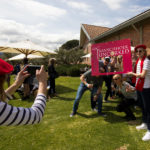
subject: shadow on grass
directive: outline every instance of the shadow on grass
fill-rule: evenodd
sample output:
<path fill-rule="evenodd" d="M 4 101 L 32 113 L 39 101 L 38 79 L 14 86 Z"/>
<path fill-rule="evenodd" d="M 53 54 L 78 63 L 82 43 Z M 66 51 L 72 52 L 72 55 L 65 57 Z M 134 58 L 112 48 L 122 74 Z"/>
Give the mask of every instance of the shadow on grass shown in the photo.
<path fill-rule="evenodd" d="M 74 98 L 69 98 L 65 97 L 57 96 L 57 98 L 61 99 L 59 100 L 70 101 L 74 100 Z"/>
<path fill-rule="evenodd" d="M 110 123 L 126 122 L 129 124 L 127 125 L 139 125 L 141 121 L 141 117 L 136 117 L 136 120 L 130 120 L 130 121 L 125 119 L 124 116 L 126 115 L 123 116 L 117 115 L 111 112 L 107 112 L 107 117 L 104 118 L 104 120 Z"/>
<path fill-rule="evenodd" d="M 116 111 L 116 106 L 109 106 L 103 105 L 103 110 L 106 111 Z"/>
<path fill-rule="evenodd" d="M 56 89 L 58 94 L 60 94 L 72 92 L 78 91 L 71 88 L 60 85 L 56 85 Z"/>
<path fill-rule="evenodd" d="M 85 118 L 92 118 L 100 117 L 102 116 L 98 115 L 98 113 L 90 115 L 88 115 L 81 113 L 77 112 L 77 116 L 78 115 Z"/>

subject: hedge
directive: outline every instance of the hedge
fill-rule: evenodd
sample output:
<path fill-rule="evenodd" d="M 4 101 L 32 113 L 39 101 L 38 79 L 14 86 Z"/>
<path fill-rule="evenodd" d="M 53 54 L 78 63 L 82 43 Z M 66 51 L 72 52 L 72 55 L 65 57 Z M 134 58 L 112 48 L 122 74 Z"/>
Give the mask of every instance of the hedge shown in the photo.
<path fill-rule="evenodd" d="M 78 76 L 79 76 L 86 71 L 83 69 L 87 66 L 88 68 L 89 66 L 85 64 L 78 64 L 76 65 L 59 65 L 55 67 L 56 71 L 58 72 L 59 76 L 75 76 L 73 77 Z"/>

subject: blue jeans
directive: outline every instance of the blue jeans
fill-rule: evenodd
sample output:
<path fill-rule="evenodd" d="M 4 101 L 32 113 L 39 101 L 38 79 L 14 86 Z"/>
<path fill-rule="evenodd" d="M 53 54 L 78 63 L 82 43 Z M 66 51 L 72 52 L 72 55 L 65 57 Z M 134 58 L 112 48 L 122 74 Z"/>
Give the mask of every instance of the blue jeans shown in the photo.
<path fill-rule="evenodd" d="M 82 97 L 82 96 L 86 90 L 88 90 L 90 89 L 86 87 L 84 83 L 81 82 L 79 87 L 78 88 L 77 94 L 74 102 L 73 108 L 73 112 L 76 113 L 77 111 L 80 100 Z M 98 87 L 94 87 L 90 90 L 91 92 L 91 108 L 94 109 L 96 105 L 96 103 L 97 102 L 93 101 L 94 96 L 96 93 L 98 89 Z M 99 94 L 97 101 L 98 103 L 98 113 L 101 113 L 102 109 L 102 94 Z"/>
<path fill-rule="evenodd" d="M 150 129 L 150 88 L 146 89 L 142 89 L 144 90 L 140 92 L 141 91 L 137 91 L 137 93 L 139 104 L 142 110 L 142 118 L 143 122 L 147 124 L 148 128 L 149 131 Z"/>

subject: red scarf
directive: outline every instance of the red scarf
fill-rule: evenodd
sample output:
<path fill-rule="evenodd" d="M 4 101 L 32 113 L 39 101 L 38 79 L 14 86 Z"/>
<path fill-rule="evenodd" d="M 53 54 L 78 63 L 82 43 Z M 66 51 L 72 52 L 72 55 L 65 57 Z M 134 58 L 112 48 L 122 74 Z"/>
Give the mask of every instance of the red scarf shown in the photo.
<path fill-rule="evenodd" d="M 142 91 L 143 90 L 144 82 L 145 78 L 139 78 L 137 82 L 135 88 L 137 89 L 135 90 Z M 144 56 L 141 61 L 140 66 L 140 73 L 142 73 L 144 61 L 146 57 L 147 56 Z M 134 72 L 136 73 L 137 63 L 138 65 L 139 57 L 136 62 L 136 64 L 134 68 Z M 132 81 L 135 82 L 136 81 L 136 77 L 133 77 Z"/>

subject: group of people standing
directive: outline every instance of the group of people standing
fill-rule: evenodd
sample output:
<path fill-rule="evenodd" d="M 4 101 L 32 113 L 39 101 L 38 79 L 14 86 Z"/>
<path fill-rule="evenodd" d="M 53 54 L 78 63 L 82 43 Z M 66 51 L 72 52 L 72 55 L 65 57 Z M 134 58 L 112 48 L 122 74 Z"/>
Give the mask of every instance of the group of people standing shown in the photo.
<path fill-rule="evenodd" d="M 40 70 L 36 70 L 36 77 L 38 81 L 38 92 L 34 102 L 31 108 L 15 107 L 7 104 L 7 100 L 12 98 L 11 96 L 18 88 L 23 82 L 26 83 L 25 79 L 29 78 L 29 74 L 26 70 L 29 65 L 25 65 L 23 69 L 18 73 L 15 82 L 8 89 L 4 90 L 4 83 L 7 79 L 7 75 L 13 71 L 13 66 L 4 61 L 5 60 L 0 59 L 0 125 L 23 125 L 30 124 L 39 123 L 43 116 L 46 104 L 47 94 L 46 96 L 47 86 L 47 79 L 49 74 L 50 87 L 48 93 L 51 97 L 51 93 L 56 94 L 55 87 L 55 78 L 58 76 L 56 72 L 54 67 L 55 61 L 54 59 L 50 59 L 48 70 L 48 75 L 44 69 L 42 65 Z M 126 81 L 124 81 L 123 76 L 119 74 L 115 74 L 112 78 L 115 85 L 115 90 L 118 94 L 122 101 L 120 103 L 117 107 L 117 111 L 124 111 L 126 115 L 125 118 L 128 120 L 135 120 L 136 118 L 130 108 L 131 105 L 137 104 L 141 108 L 142 112 L 142 124 L 135 128 L 139 130 L 144 129 L 148 130 L 142 139 L 144 141 L 150 140 L 150 99 L 149 101 L 150 93 L 150 62 L 149 57 L 146 53 L 146 45 L 139 45 L 135 47 L 135 51 L 137 58 L 134 68 L 135 68 L 133 72 L 126 73 L 129 76 L 133 76 L 133 85 L 135 83 L 135 87 Z M 80 77 L 81 82 L 79 87 L 77 93 L 73 106 L 73 110 L 69 117 L 72 117 L 77 114 L 78 106 L 83 94 L 86 90 L 90 90 L 91 94 L 91 106 L 92 110 L 97 111 L 98 115 L 103 116 L 107 116 L 102 111 L 102 86 L 104 80 L 108 85 L 108 77 L 99 75 L 97 76 L 92 76 L 91 69 L 86 72 Z M 99 61 L 100 70 L 103 72 L 108 72 L 108 66 L 111 62 L 110 58 L 106 57 L 103 61 Z M 108 88 L 108 93 L 110 90 Z M 108 98 L 108 95 L 105 96 Z"/>
<path fill-rule="evenodd" d="M 135 53 L 137 57 L 137 59 L 135 63 L 133 72 L 129 72 L 125 75 L 133 78 L 131 83 L 126 81 L 124 81 L 124 75 L 116 74 L 112 77 L 113 81 L 115 85 L 115 90 L 118 94 L 118 95 L 121 99 L 121 101 L 117 107 L 117 111 L 120 112 L 124 111 L 126 115 L 124 118 L 128 120 L 135 120 L 136 118 L 131 109 L 130 106 L 134 105 L 138 105 L 141 108 L 142 112 L 142 124 L 136 127 L 137 130 L 146 129 L 147 131 L 141 140 L 146 141 L 150 140 L 150 99 L 149 101 L 150 93 L 150 63 L 149 56 L 147 56 L 146 47 L 145 45 L 137 45 L 135 48 Z M 90 90 L 91 94 L 91 106 L 92 110 L 95 110 L 99 113 L 97 114 L 101 116 L 106 116 L 102 111 L 102 93 L 101 93 L 103 82 L 104 80 L 106 83 L 108 92 L 110 91 L 111 79 L 108 83 L 108 77 L 99 75 L 100 76 L 92 76 L 91 71 L 91 69 L 86 72 L 80 77 L 81 82 L 79 88 L 78 88 L 76 97 L 73 106 L 73 110 L 71 114 L 70 113 L 70 117 L 72 117 L 77 114 L 77 112 L 80 100 L 81 100 L 82 96 L 86 90 Z M 105 56 L 104 60 L 99 62 L 100 64 L 99 70 L 103 72 L 107 72 L 109 63 L 111 63 L 110 58 L 106 57 Z M 106 93 L 105 100 L 107 100 L 108 96 L 107 91 Z M 96 102 L 98 105 L 98 110 L 96 110 L 96 109 Z M 110 84 L 109 87 L 107 84 Z"/>

